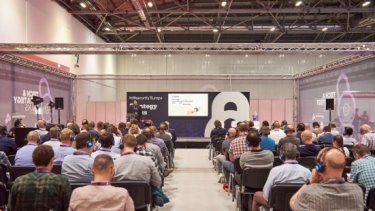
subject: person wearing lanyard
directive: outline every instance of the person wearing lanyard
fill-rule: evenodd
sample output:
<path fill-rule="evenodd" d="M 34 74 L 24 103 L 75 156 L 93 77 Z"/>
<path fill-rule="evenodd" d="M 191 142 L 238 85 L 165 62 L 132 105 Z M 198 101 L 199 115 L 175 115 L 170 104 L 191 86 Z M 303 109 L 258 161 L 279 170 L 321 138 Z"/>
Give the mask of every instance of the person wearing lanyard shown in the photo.
<path fill-rule="evenodd" d="M 346 164 L 345 155 L 338 149 L 331 147 L 327 147 L 320 151 L 317 158 L 318 162 L 310 177 L 302 187 L 293 196 L 290 201 L 290 206 L 292 210 L 363 210 L 364 208 L 363 194 L 361 188 L 356 184 L 348 183 L 341 177 Z"/>
<path fill-rule="evenodd" d="M 280 151 L 280 158 L 284 163 L 283 165 L 277 166 L 273 168 L 270 172 L 262 192 L 256 192 L 253 197 L 252 210 L 254 211 L 258 211 L 260 206 L 264 206 L 269 207 L 268 202 L 271 189 L 272 186 L 277 183 L 304 183 L 310 176 L 310 171 L 306 168 L 299 164 L 298 164 L 297 160 L 299 157 L 299 152 L 296 145 L 290 143 L 286 143 L 281 146 Z"/>
<path fill-rule="evenodd" d="M 120 155 L 116 153 L 111 151 L 112 146 L 113 146 L 115 141 L 113 136 L 111 133 L 107 132 L 100 134 L 101 146 L 98 151 L 96 151 L 91 154 L 91 156 L 93 159 L 100 154 L 107 154 L 111 156 L 114 160 L 121 156 Z"/>
<path fill-rule="evenodd" d="M 73 131 L 67 128 L 66 128 L 62 130 L 60 136 L 61 143 L 59 147 L 55 150 L 55 161 L 56 165 L 57 163 L 61 164 L 66 156 L 69 155 L 73 154 L 76 150 L 72 147 L 72 144 L 74 140 L 74 135 Z"/>
<path fill-rule="evenodd" d="M 134 211 L 134 204 L 132 199 L 126 189 L 112 186 L 110 183 L 114 174 L 114 163 L 112 158 L 107 154 L 98 154 L 95 158 L 92 171 L 94 176 L 94 180 L 89 185 L 75 189 L 72 193 L 69 207 L 69 211 L 75 211 L 98 210 L 111 210 Z"/>
<path fill-rule="evenodd" d="M 27 135 L 27 139 L 28 143 L 17 151 L 15 158 L 15 165 L 23 165 L 21 166 L 30 165 L 34 165 L 32 159 L 32 154 L 36 147 L 39 140 L 39 134 L 35 131 L 30 131 Z"/>
<path fill-rule="evenodd" d="M 354 161 L 351 165 L 351 171 L 350 180 L 355 183 L 359 183 L 364 185 L 366 188 L 365 201 L 367 201 L 367 198 L 369 190 L 374 186 L 375 186 L 375 158 L 371 156 L 370 151 L 368 146 L 361 144 L 359 144 L 353 147 L 353 154 L 356 161 Z"/>
<path fill-rule="evenodd" d="M 77 150 L 72 154 L 65 157 L 62 164 L 62 175 L 68 177 L 70 182 L 90 182 L 93 177 L 91 170 L 93 162 L 91 155 L 94 148 L 94 144 L 90 135 L 85 132 L 78 134 L 75 139 Z"/>
<path fill-rule="evenodd" d="M 70 194 L 71 190 L 69 182 L 67 178 L 50 172 L 54 164 L 54 153 L 52 147 L 48 145 L 40 145 L 32 152 L 32 159 L 36 167 L 36 171 L 19 177 L 18 177 L 13 184 L 10 193 L 9 200 L 9 210 L 68 210 Z"/>

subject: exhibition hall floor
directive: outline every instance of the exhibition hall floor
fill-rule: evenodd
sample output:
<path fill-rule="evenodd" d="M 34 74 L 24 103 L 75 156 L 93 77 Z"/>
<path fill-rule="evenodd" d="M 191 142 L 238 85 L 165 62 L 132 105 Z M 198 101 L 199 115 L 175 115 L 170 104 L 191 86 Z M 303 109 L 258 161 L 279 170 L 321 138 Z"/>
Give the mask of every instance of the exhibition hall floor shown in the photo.
<path fill-rule="evenodd" d="M 231 201 L 231 197 L 222 189 L 222 184 L 218 184 L 218 175 L 213 168 L 212 161 L 208 161 L 208 149 L 176 149 L 174 162 L 175 162 L 175 171 L 167 177 L 165 181 L 165 188 L 163 189 L 172 202 L 159 209 L 161 211 L 206 211 L 210 210 L 221 211 L 235 210 L 235 203 Z"/>

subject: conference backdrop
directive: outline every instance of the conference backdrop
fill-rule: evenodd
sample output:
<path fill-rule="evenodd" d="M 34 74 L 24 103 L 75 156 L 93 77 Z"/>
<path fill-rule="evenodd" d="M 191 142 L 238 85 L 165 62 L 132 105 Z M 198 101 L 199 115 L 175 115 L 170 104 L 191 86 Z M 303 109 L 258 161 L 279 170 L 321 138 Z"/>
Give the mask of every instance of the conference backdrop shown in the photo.
<path fill-rule="evenodd" d="M 334 71 L 310 77 L 300 80 L 300 120 L 303 122 L 310 122 L 317 121 L 325 125 L 329 122 L 329 111 L 326 110 L 325 101 L 328 98 L 334 99 L 335 104 L 335 108 L 332 112 L 332 121 L 334 121 L 342 128 L 346 126 L 354 127 L 354 128 L 357 133 L 359 125 L 366 123 L 374 126 L 375 116 L 375 59 L 372 59 L 340 68 Z"/>
<path fill-rule="evenodd" d="M 171 128 L 175 129 L 179 137 L 209 137 L 210 133 L 214 126 L 214 121 L 219 120 L 223 122 L 223 126 L 227 128 L 234 126 L 240 121 L 249 119 L 250 92 L 127 92 L 127 111 L 131 113 L 134 100 L 137 100 L 142 109 L 142 119 L 152 119 L 154 124 L 158 126 L 162 121 L 170 121 Z"/>
<path fill-rule="evenodd" d="M 14 121 L 17 117 L 23 117 L 23 123 L 29 127 L 35 126 L 37 118 L 35 105 L 30 101 L 34 95 L 44 98 L 44 102 L 39 105 L 39 118 L 51 123 L 50 107 L 48 107 L 49 102 L 54 100 L 55 97 L 64 97 L 64 110 L 60 111 L 61 123 L 65 124 L 68 119 L 71 118 L 72 109 L 71 102 L 71 93 L 72 79 L 59 76 L 19 65 L 3 61 L 0 61 L 0 90 L 2 90 L 0 97 L 0 120 L 2 125 L 6 125 L 9 128 L 13 127 Z M 53 122 L 57 124 L 57 111 L 53 110 Z"/>

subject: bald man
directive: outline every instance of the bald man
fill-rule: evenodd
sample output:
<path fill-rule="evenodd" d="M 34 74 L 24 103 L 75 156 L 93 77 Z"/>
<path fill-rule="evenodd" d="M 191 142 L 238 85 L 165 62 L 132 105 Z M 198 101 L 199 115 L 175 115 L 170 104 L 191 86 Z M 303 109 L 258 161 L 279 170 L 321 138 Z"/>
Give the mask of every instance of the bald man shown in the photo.
<path fill-rule="evenodd" d="M 25 165 L 29 165 L 33 166 L 34 164 L 32 160 L 32 155 L 36 147 L 39 140 L 39 134 L 35 131 L 30 131 L 27 135 L 27 139 L 28 143 L 17 151 L 15 158 L 15 165 L 20 165 L 24 166 Z"/>
<path fill-rule="evenodd" d="M 329 147 L 330 148 L 325 148 L 319 153 L 318 158 L 319 163 L 313 171 L 310 177 L 297 193 L 293 195 L 290 201 L 290 206 L 292 210 L 364 210 L 363 194 L 361 188 L 356 184 L 348 183 L 342 178 L 342 174 L 345 167 L 345 155 L 337 149 Z"/>
<path fill-rule="evenodd" d="M 365 124 L 360 127 L 360 132 L 362 136 L 362 138 L 360 144 L 364 144 L 364 145 L 368 146 L 369 150 L 375 150 L 375 134 L 372 130 L 370 126 L 366 124 Z"/>
<path fill-rule="evenodd" d="M 320 147 L 313 144 L 313 134 L 311 131 L 307 130 L 306 130 L 301 133 L 301 137 L 303 144 L 303 145 L 298 148 L 298 149 L 300 153 L 301 157 L 308 156 L 317 156 L 321 148 Z"/>

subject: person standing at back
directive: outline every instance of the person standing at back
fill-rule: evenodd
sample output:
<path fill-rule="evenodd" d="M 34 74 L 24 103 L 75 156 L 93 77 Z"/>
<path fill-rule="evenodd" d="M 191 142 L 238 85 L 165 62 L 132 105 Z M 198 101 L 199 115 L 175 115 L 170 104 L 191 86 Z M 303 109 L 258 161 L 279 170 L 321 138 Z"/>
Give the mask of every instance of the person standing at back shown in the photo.
<path fill-rule="evenodd" d="M 67 178 L 61 175 L 51 173 L 54 163 L 54 153 L 52 147 L 48 145 L 40 145 L 33 151 L 32 158 L 34 165 L 35 163 L 36 169 L 34 172 L 18 177 L 13 184 L 10 193 L 9 210 L 20 211 L 43 210 L 58 210 L 64 211 L 68 209 L 69 201 L 71 190 L 70 185 Z"/>
<path fill-rule="evenodd" d="M 134 211 L 134 203 L 127 190 L 119 187 L 115 187 L 110 184 L 113 176 L 115 172 L 114 167 L 114 163 L 110 155 L 104 154 L 98 154 L 95 158 L 92 171 L 94 178 L 90 185 L 89 185 L 75 189 L 72 193 L 71 199 L 70 200 L 69 211 L 103 210 L 109 210 L 113 211 L 117 210 L 126 211 Z"/>

